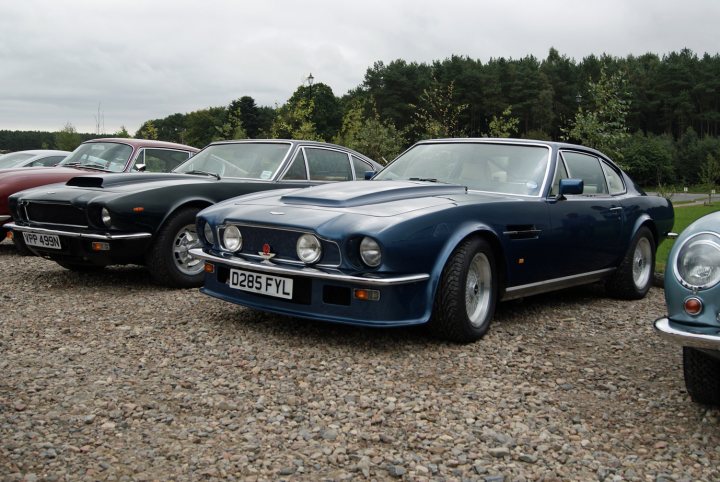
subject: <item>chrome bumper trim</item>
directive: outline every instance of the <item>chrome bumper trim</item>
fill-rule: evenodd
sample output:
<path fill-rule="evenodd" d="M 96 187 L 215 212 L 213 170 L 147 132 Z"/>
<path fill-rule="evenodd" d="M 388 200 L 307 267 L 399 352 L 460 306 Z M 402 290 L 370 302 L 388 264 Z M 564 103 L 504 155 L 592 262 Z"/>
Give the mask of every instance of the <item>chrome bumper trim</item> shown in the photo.
<path fill-rule="evenodd" d="M 720 350 L 720 335 L 709 335 L 692 333 L 676 329 L 670 326 L 670 320 L 666 317 L 657 319 L 654 323 L 654 328 L 662 338 L 680 345 L 692 347 L 716 350 Z"/>
<path fill-rule="evenodd" d="M 109 241 L 116 240 L 139 239 L 150 238 L 153 234 L 143 232 L 139 233 L 123 234 L 104 234 L 84 233 L 49 229 L 24 226 L 20 226 L 14 223 L 9 223 L 4 226 L 14 231 L 23 232 L 30 232 L 44 234 L 51 234 L 73 238 L 96 239 Z"/>
<path fill-rule="evenodd" d="M 10 215 L 9 215 L 0 215 L 0 223 L 2 223 L 12 218 L 11 217 Z"/>
<path fill-rule="evenodd" d="M 354 276 L 337 273 L 330 273 L 307 267 L 300 268 L 279 266 L 269 262 L 255 263 L 236 258 L 230 259 L 209 254 L 198 248 L 194 248 L 189 251 L 190 255 L 203 260 L 213 263 L 222 264 L 234 267 L 269 273 L 278 274 L 289 276 L 302 276 L 339 282 L 362 284 L 364 286 L 390 286 L 414 283 L 424 281 L 430 278 L 430 274 L 418 274 L 388 278 L 374 278 L 359 276 Z"/>

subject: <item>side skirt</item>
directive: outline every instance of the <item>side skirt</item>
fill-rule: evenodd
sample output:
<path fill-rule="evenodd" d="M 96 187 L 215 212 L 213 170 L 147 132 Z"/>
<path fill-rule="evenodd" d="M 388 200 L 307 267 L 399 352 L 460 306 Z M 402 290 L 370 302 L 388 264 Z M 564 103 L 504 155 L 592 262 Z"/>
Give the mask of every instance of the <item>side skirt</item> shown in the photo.
<path fill-rule="evenodd" d="M 615 267 L 606 269 L 559 278 L 507 288 L 502 298 L 502 301 L 510 300 L 571 287 L 584 284 L 589 284 L 600 281 L 606 278 L 616 270 Z"/>

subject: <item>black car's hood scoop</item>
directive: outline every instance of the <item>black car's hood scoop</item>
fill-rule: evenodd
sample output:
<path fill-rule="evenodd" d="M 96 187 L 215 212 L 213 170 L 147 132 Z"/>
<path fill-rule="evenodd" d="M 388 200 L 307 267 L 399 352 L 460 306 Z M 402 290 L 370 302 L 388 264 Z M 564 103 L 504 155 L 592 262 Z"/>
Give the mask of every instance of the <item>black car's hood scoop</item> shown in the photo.
<path fill-rule="evenodd" d="M 350 182 L 334 183 L 303 189 L 281 197 L 281 201 L 287 204 L 320 206 L 329 207 L 351 207 L 420 198 L 420 197 L 449 196 L 467 193 L 465 186 L 409 181 L 352 181 Z"/>
<path fill-rule="evenodd" d="M 158 181 L 187 179 L 187 175 L 182 174 L 162 173 L 122 173 L 120 174 L 112 174 L 97 176 L 82 176 L 74 177 L 67 181 L 66 185 L 70 186 L 90 188 L 106 188 L 122 184 L 129 183 Z"/>

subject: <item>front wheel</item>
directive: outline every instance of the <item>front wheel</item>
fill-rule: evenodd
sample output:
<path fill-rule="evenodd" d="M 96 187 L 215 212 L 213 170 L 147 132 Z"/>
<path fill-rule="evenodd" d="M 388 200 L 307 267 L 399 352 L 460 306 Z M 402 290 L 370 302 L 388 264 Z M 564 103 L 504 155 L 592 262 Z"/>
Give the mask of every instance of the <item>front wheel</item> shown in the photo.
<path fill-rule="evenodd" d="M 478 340 L 487 332 L 495 310 L 498 292 L 495 256 L 489 243 L 480 237 L 473 237 L 464 241 L 455 249 L 443 270 L 434 303 L 432 317 L 429 324 L 430 329 L 439 337 L 452 341 L 466 343 Z"/>
<path fill-rule="evenodd" d="M 187 207 L 180 210 L 173 214 L 161 228 L 151 249 L 146 258 L 146 266 L 150 269 L 152 277 L 157 283 L 171 287 L 182 288 L 197 287 L 202 285 L 204 274 L 204 262 L 190 255 L 189 250 L 200 246 L 200 241 L 196 229 L 195 218 L 200 209 Z"/>
<path fill-rule="evenodd" d="M 692 400 L 697 403 L 711 405 L 720 405 L 720 379 L 718 376 L 720 373 L 720 359 L 715 358 L 699 350 L 688 347 L 683 347 L 683 365 L 684 377 L 686 388 Z"/>
<path fill-rule="evenodd" d="M 637 231 L 630 244 L 628 251 L 616 271 L 606 284 L 606 289 L 610 295 L 621 299 L 634 300 L 644 298 L 653 283 L 656 248 L 654 237 L 648 228 L 644 226 Z"/>

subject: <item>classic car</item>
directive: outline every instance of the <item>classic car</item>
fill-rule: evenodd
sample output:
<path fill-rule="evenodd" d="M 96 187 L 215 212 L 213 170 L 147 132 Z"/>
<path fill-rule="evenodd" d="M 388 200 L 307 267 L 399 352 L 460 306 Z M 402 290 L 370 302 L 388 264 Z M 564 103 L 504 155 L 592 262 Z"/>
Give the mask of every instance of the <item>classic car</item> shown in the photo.
<path fill-rule="evenodd" d="M 364 179 L 365 173 L 378 170 L 380 165 L 356 152 L 337 145 L 315 142 L 291 140 L 248 140 L 214 142 L 169 174 L 139 173 L 132 176 L 116 175 L 84 176 L 70 179 L 66 184 L 28 190 L 11 197 L 10 206 L 15 221 L 11 226 L 16 233 L 15 238 L 34 253 L 58 262 L 61 266 L 74 270 L 88 270 L 114 264 L 142 264 L 148 266 L 155 281 L 173 287 L 201 286 L 203 277 L 203 263 L 190 255 L 189 250 L 197 245 L 198 238 L 195 228 L 195 216 L 201 209 L 222 200 L 243 194 L 291 186 L 295 188 L 341 180 Z"/>
<path fill-rule="evenodd" d="M 67 157 L 72 152 L 68 151 L 40 149 L 38 150 L 28 150 L 18 151 L 2 155 L 0 155 L 0 169 L 5 169 L 23 167 L 48 167 L 56 165 Z"/>
<path fill-rule="evenodd" d="M 485 335 L 498 302 L 576 285 L 604 281 L 611 296 L 633 299 L 644 297 L 652 283 L 656 248 L 674 224 L 673 206 L 664 198 L 646 195 L 618 166 L 598 151 L 575 145 L 540 141 L 501 139 L 447 139 L 418 142 L 367 182 L 348 182 L 293 191 L 260 193 L 226 201 L 200 212 L 197 229 L 203 247 L 190 252 L 207 263 L 203 293 L 248 307 L 288 315 L 360 325 L 383 326 L 425 324 L 440 337 L 460 342 L 474 341 Z"/>
<path fill-rule="evenodd" d="M 11 217 L 8 205 L 8 198 L 11 194 L 33 187 L 66 181 L 77 176 L 95 174 L 99 172 L 126 172 L 147 170 L 168 171 L 187 159 L 200 149 L 185 145 L 152 140 L 113 138 L 101 138 L 87 141 L 83 143 L 55 167 L 42 167 L 5 169 L 0 172 L 0 241 L 8 234 L 5 224 L 9 222 Z M 15 243 L 22 254 L 29 254 L 24 245 Z"/>
<path fill-rule="evenodd" d="M 684 379 L 687 391 L 694 402 L 705 404 L 720 405 L 720 211 L 700 218 L 685 229 L 675 241 L 669 255 L 664 279 L 665 295 L 668 315 L 657 320 L 654 324 L 657 333 L 667 340 L 682 346 Z"/>

